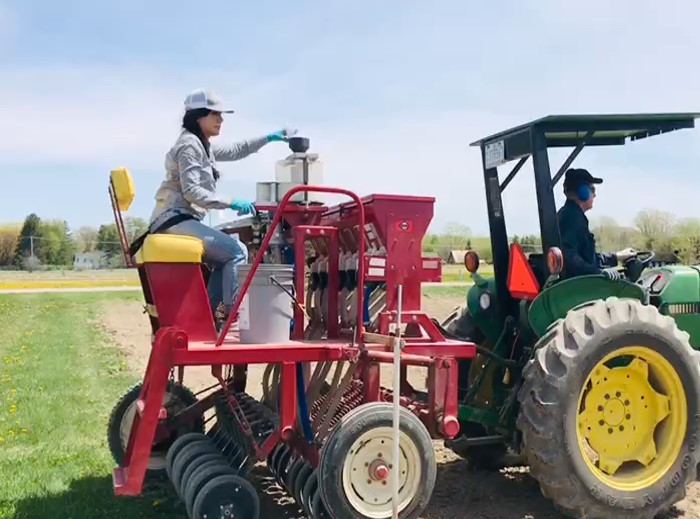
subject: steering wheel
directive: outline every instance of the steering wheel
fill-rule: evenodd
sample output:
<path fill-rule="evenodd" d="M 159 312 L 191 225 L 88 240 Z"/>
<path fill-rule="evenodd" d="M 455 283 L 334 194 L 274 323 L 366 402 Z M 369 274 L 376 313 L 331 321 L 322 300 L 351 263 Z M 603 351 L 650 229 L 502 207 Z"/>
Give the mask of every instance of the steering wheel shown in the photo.
<path fill-rule="evenodd" d="M 633 283 L 637 281 L 646 267 L 655 256 L 654 251 L 639 251 L 636 255 L 625 261 L 623 266 L 625 275 L 626 278 Z M 640 259 L 641 256 L 645 259 Z"/>

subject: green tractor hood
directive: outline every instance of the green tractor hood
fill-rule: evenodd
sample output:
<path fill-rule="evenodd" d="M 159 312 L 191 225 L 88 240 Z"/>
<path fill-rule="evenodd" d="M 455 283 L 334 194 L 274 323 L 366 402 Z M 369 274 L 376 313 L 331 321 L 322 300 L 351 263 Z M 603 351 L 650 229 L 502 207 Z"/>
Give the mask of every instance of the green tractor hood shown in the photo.
<path fill-rule="evenodd" d="M 625 280 L 613 281 L 599 275 L 591 275 L 577 277 L 561 281 L 545 289 L 532 301 L 528 313 L 528 319 L 531 327 L 537 336 L 541 337 L 552 323 L 565 316 L 570 309 L 588 302 L 613 297 L 637 299 L 644 303 L 646 299 L 645 290 L 640 286 Z"/>

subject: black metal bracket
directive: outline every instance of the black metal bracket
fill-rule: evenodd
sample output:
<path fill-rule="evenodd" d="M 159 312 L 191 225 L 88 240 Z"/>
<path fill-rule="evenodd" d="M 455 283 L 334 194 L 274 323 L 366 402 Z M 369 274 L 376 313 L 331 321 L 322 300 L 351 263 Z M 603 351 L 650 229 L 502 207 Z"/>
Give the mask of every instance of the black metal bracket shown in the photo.
<path fill-rule="evenodd" d="M 509 183 L 514 179 L 516 175 L 527 161 L 530 155 L 522 157 L 511 171 L 500 185 L 499 187 L 501 194 Z"/>
<path fill-rule="evenodd" d="M 584 136 L 564 162 L 556 174 L 553 178 L 550 185 L 550 189 L 554 189 L 555 186 L 582 150 L 588 143 L 592 138 L 595 132 L 591 130 Z"/>

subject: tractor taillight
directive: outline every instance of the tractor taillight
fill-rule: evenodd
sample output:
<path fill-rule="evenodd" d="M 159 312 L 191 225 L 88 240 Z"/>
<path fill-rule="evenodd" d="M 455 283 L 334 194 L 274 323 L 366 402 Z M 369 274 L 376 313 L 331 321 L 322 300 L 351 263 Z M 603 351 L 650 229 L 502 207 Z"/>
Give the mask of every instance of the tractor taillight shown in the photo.
<path fill-rule="evenodd" d="M 547 265 L 548 269 L 551 274 L 556 275 L 560 274 L 563 269 L 564 264 L 563 255 L 562 251 L 557 247 L 550 247 L 547 253 Z"/>
<path fill-rule="evenodd" d="M 464 264 L 467 271 L 473 274 L 478 270 L 480 262 L 479 256 L 475 251 L 469 250 L 465 255 L 464 260 Z"/>

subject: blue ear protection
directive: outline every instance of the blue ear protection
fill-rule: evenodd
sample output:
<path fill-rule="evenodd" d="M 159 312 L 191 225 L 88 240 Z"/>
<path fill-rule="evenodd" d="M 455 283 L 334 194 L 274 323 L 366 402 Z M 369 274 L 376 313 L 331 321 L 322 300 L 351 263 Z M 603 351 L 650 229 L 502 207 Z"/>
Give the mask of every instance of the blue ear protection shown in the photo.
<path fill-rule="evenodd" d="M 579 185 L 576 191 L 577 197 L 583 202 L 588 201 L 590 198 L 591 194 L 589 186 L 586 184 L 581 184 L 583 185 Z"/>

